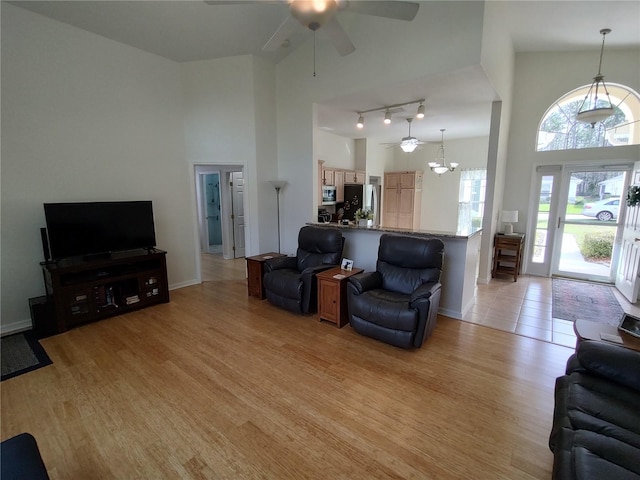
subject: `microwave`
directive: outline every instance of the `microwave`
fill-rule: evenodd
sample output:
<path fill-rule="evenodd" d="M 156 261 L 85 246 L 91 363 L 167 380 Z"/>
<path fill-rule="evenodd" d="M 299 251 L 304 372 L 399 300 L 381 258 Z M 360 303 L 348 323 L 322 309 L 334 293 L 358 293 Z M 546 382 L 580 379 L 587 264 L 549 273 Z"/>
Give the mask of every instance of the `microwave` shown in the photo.
<path fill-rule="evenodd" d="M 336 187 L 334 186 L 322 185 L 322 205 L 336 205 Z"/>

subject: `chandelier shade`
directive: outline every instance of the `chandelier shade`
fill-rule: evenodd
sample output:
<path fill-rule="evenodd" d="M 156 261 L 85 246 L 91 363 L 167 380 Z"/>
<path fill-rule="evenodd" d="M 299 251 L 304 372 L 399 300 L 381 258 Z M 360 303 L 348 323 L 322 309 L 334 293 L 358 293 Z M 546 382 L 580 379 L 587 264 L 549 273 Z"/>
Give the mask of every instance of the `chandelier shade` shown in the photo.
<path fill-rule="evenodd" d="M 599 31 L 603 36 L 598 69 L 598 73 L 593 77 L 593 81 L 584 99 L 580 105 L 576 114 L 576 120 L 580 122 L 589 124 L 594 128 L 596 123 L 601 122 L 605 120 L 614 114 L 614 108 L 601 71 L 605 40 L 605 36 L 612 31 L 606 28 Z M 599 98 L 599 93 L 603 96 L 607 99 Z"/>
<path fill-rule="evenodd" d="M 439 175 L 448 172 L 453 172 L 457 168 L 459 164 L 455 162 L 451 162 L 447 163 L 445 156 L 444 143 L 444 133 L 445 129 L 441 129 L 441 144 L 438 150 L 437 156 L 434 161 L 428 163 L 429 168 L 435 173 Z"/>

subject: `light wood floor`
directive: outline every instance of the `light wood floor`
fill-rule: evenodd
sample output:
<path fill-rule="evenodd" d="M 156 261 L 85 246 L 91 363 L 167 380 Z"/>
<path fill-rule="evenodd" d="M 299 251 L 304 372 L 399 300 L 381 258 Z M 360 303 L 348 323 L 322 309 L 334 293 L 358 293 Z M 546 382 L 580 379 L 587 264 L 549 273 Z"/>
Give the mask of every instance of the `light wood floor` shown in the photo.
<path fill-rule="evenodd" d="M 552 460 L 547 441 L 552 419 L 554 383 L 572 349 L 441 316 L 434 333 L 419 351 L 405 351 L 356 334 L 348 325 L 340 330 L 311 316 L 295 316 L 247 295 L 243 258 L 218 269 L 226 280 L 213 280 L 171 292 L 171 303 L 90 324 L 41 341 L 54 364 L 1 383 L 1 439 L 27 430 L 37 439 L 52 480 L 141 479 L 550 479 Z"/>

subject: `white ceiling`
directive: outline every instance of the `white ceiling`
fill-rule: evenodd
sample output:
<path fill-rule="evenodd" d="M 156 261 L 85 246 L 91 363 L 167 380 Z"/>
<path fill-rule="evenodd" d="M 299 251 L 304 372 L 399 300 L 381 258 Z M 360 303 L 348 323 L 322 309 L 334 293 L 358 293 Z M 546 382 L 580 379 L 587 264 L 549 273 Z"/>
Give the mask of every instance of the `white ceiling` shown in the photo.
<path fill-rule="evenodd" d="M 262 48 L 288 14 L 286 1 L 247 2 L 240 0 L 231 4 L 209 5 L 200 0 L 181 0 L 95 1 L 91 0 L 53 1 L 17 0 L 10 3 L 117 41 L 178 62 L 182 62 L 251 54 L 279 61 L 309 38 L 310 32 L 302 27 L 289 38 L 291 45 L 276 52 L 263 52 Z M 409 84 L 332 100 L 318 107 L 318 125 L 326 131 L 353 138 L 363 137 L 362 132 L 355 129 L 356 111 L 427 98 L 425 119 L 412 123 L 412 135 L 424 141 L 439 141 L 441 128 L 447 128 L 445 139 L 488 135 L 490 102 L 496 97 L 481 69 L 470 68 L 439 79 L 417 79 Z M 513 0 L 505 3 L 507 16 L 505 27 L 511 35 L 516 51 L 561 51 L 597 49 L 601 42 L 600 29 L 606 27 L 614 29 L 606 40 L 607 48 L 640 46 L 640 1 L 580 0 L 527 1 Z M 406 121 L 396 121 L 383 130 L 381 121 L 373 121 L 375 114 L 365 115 L 367 135 L 379 141 L 398 141 L 409 132 Z M 418 105 L 404 107 L 407 112 L 394 114 L 395 120 L 414 115 Z M 338 18 L 355 14 L 341 11 Z"/>

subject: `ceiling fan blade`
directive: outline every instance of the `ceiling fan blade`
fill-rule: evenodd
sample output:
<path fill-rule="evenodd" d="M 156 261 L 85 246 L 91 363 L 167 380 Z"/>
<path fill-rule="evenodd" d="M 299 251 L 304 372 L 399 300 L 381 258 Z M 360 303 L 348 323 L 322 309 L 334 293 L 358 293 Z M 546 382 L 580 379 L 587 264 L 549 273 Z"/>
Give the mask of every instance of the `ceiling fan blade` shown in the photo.
<path fill-rule="evenodd" d="M 332 17 L 321 29 L 328 37 L 340 55 L 345 56 L 353 52 L 355 48 L 345 31 L 335 17 Z"/>
<path fill-rule="evenodd" d="M 273 4 L 282 3 L 282 0 L 203 0 L 204 3 L 210 5 L 244 5 L 267 4 L 265 3 Z"/>
<path fill-rule="evenodd" d="M 347 1 L 341 8 L 347 11 L 363 14 L 400 20 L 410 21 L 414 19 L 419 9 L 419 4 L 414 2 L 402 1 L 378 1 L 356 0 Z"/>
<path fill-rule="evenodd" d="M 284 41 L 288 39 L 291 34 L 298 28 L 300 24 L 298 22 L 292 15 L 288 15 L 286 19 L 282 22 L 276 31 L 263 47 L 262 50 L 267 51 L 275 51 L 279 49 L 282 45 Z"/>

